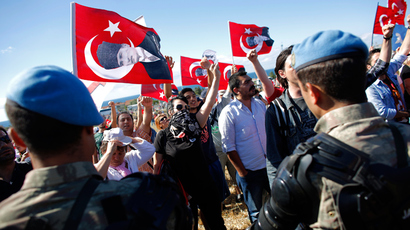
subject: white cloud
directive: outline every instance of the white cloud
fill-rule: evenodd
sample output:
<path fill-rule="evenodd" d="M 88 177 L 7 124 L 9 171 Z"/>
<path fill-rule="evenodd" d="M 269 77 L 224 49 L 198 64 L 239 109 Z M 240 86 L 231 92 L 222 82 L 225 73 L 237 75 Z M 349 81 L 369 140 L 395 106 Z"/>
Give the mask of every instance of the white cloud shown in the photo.
<path fill-rule="evenodd" d="M 5 53 L 7 53 L 12 52 L 12 51 L 14 48 L 10 46 L 8 47 L 7 48 L 0 51 L 0 52 L 4 54 Z"/>

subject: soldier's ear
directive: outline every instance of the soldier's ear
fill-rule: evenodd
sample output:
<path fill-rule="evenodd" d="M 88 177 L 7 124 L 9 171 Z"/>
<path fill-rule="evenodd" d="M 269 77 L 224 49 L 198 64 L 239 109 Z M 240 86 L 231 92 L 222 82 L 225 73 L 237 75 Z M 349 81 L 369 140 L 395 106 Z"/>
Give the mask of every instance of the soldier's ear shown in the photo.
<path fill-rule="evenodd" d="M 305 86 L 307 90 L 308 94 L 310 98 L 311 103 L 315 105 L 318 105 L 319 101 L 320 102 L 322 91 L 319 87 L 315 85 L 310 83 L 306 83 Z"/>

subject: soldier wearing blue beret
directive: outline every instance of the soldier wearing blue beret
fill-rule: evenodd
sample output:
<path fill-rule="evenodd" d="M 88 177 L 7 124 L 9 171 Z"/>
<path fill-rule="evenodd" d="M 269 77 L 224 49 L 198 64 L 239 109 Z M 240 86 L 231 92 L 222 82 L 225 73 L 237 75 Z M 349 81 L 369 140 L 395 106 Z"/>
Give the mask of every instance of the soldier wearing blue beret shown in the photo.
<path fill-rule="evenodd" d="M 367 102 L 365 91 L 367 84 L 366 69 L 367 47 L 360 38 L 345 32 L 332 30 L 317 33 L 294 46 L 291 56 L 292 67 L 296 70 L 297 81 L 305 101 L 310 110 L 318 119 L 314 129 L 317 134 L 306 142 L 300 144 L 292 155 L 285 158 L 279 167 L 277 176 L 273 182 L 271 199 L 263 206 L 257 221 L 253 224 L 252 229 L 295 229 L 299 223 L 306 228 L 321 229 L 384 229 L 388 228 L 401 229 L 403 221 L 410 218 L 406 215 L 409 204 L 409 193 L 403 192 L 402 196 L 394 195 L 397 191 L 408 191 L 406 185 L 401 186 L 400 179 L 395 178 L 395 182 L 390 182 L 386 172 L 398 172 L 397 168 L 408 167 L 409 153 L 407 147 L 410 143 L 410 126 L 396 123 L 387 124 L 371 103 Z M 394 189 L 383 187 L 390 183 Z M 390 200 L 383 200 L 387 193 Z M 400 198 L 407 201 L 400 204 Z"/>

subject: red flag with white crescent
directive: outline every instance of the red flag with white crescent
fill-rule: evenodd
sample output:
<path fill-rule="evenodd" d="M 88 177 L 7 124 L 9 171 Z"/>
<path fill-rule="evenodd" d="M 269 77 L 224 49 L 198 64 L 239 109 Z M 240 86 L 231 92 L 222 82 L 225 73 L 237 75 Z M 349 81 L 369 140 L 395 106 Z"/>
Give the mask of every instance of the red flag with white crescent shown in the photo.
<path fill-rule="evenodd" d="M 378 6 L 378 7 L 375 19 L 374 26 L 373 34 L 378 34 L 382 35 L 382 29 L 383 25 L 390 24 L 395 24 L 394 12 L 389 8 Z"/>
<path fill-rule="evenodd" d="M 272 46 L 274 42 L 270 37 L 269 32 L 269 27 L 260 27 L 253 24 L 240 24 L 232 22 L 229 22 L 229 26 L 231 43 L 233 56 L 241 57 L 245 57 L 250 50 L 255 49 L 258 54 L 268 54 L 271 50 Z"/>
<path fill-rule="evenodd" d="M 201 68 L 200 63 L 201 59 L 195 59 L 181 56 L 181 77 L 182 85 L 201 85 L 202 87 L 206 87 L 208 86 L 207 77 L 207 70 Z"/>
<path fill-rule="evenodd" d="M 141 85 L 141 95 L 146 96 L 147 96 L 160 100 L 167 102 L 168 102 L 168 98 L 167 100 L 164 90 L 164 84 L 145 84 Z M 172 89 L 177 89 L 177 87 L 173 84 L 171 84 Z"/>
<path fill-rule="evenodd" d="M 172 83 L 172 71 L 170 70 L 167 62 L 160 51 L 160 38 L 154 29 L 145 27 L 123 17 L 114 12 L 82 6 L 76 3 L 72 3 L 72 24 L 73 54 L 74 74 L 80 78 L 86 80 L 101 82 L 115 82 L 139 84 L 149 84 Z"/>
<path fill-rule="evenodd" d="M 407 7 L 407 3 L 403 0 L 388 0 L 388 8 L 389 8 L 393 11 L 394 15 L 394 19 L 397 24 L 401 25 L 405 25 L 405 18 Z"/>
<path fill-rule="evenodd" d="M 229 83 L 229 79 L 232 74 L 231 72 L 232 66 L 232 64 L 219 62 L 220 71 L 221 73 L 221 77 L 219 85 L 219 90 L 227 88 Z M 242 65 L 236 65 L 236 67 L 238 70 L 245 67 Z"/>
<path fill-rule="evenodd" d="M 181 77 L 182 85 L 200 85 L 203 87 L 208 87 L 208 77 L 206 69 L 202 69 L 200 65 L 201 59 L 195 59 L 181 56 Z M 224 63 L 219 62 L 219 67 L 221 74 L 221 76 L 218 90 L 223 90 L 227 88 L 229 81 L 229 77 L 231 76 L 231 72 L 232 64 Z M 244 68 L 244 65 L 236 65 L 237 69 Z"/>

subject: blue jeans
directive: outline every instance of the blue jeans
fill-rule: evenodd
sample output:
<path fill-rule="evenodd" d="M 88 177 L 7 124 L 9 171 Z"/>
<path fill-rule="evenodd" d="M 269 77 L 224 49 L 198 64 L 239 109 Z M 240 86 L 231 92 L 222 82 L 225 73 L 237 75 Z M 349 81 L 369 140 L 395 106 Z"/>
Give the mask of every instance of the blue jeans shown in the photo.
<path fill-rule="evenodd" d="M 268 180 L 266 168 L 254 171 L 248 170 L 248 174 L 244 177 L 240 177 L 238 173 L 236 173 L 236 178 L 239 186 L 244 195 L 244 200 L 246 205 L 247 205 L 249 217 L 252 223 L 257 220 L 259 212 L 263 205 L 263 191 L 265 190 L 270 193 L 270 188 Z"/>

